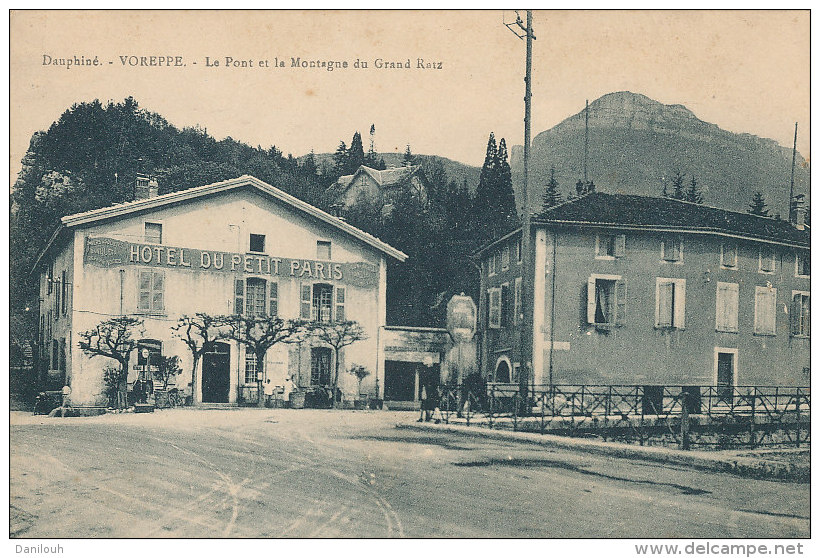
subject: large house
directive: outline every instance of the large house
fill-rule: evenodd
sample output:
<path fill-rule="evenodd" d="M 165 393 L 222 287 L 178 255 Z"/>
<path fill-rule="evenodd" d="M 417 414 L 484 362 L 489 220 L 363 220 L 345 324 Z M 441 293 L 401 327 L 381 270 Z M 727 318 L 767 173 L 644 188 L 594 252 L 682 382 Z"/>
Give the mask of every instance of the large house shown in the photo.
<path fill-rule="evenodd" d="M 554 207 L 533 219 L 531 248 L 533 292 L 526 307 L 522 307 L 521 228 L 482 248 L 479 340 L 481 372 L 492 382 L 519 382 L 521 354 L 531 353 L 531 374 L 526 377 L 531 384 L 746 385 L 808 385 L 810 365 L 810 233 L 799 210 L 797 223 L 724 210 L 666 198 L 596 193 Z M 525 312 L 533 328 L 524 330 Z"/>
<path fill-rule="evenodd" d="M 341 176 L 328 190 L 328 197 L 332 200 L 332 204 L 341 209 L 348 208 L 363 199 L 380 204 L 386 212 L 404 195 L 409 193 L 416 197 L 421 203 L 426 203 L 428 198 L 428 182 L 420 166 L 414 165 L 378 170 L 362 165 L 353 174 Z"/>
<path fill-rule="evenodd" d="M 357 363 L 371 370 L 361 389 L 373 394 L 384 387 L 384 328 L 386 320 L 387 257 L 403 261 L 407 256 L 382 241 L 250 175 L 158 196 L 156 182 L 138 178 L 137 201 L 66 216 L 35 264 L 40 277 L 39 344 L 52 382 L 59 388 L 65 382 L 72 387 L 72 400 L 79 405 L 104 403 L 103 369 L 114 362 L 104 358 L 89 358 L 78 346 L 79 334 L 112 317 L 127 315 L 142 318 L 143 325 L 136 336 L 140 342 L 130 362 L 129 383 L 136 379 L 136 368 L 150 361 L 154 353 L 182 358 L 183 374 L 176 384 L 184 389 L 191 384 L 192 357 L 186 345 L 170 329 L 181 316 L 202 312 L 214 315 L 264 314 L 318 321 L 357 320 L 363 327 L 367 338 L 345 348 L 340 355 L 341 371 Z M 268 352 L 264 370 L 257 370 L 254 356 L 234 341 L 220 341 L 203 357 L 195 402 L 230 403 L 255 396 L 257 375 L 284 387 L 329 384 L 335 352 L 313 339 L 300 344 L 277 344 Z M 343 392 L 359 392 L 355 376 L 341 373 L 340 385 Z"/>

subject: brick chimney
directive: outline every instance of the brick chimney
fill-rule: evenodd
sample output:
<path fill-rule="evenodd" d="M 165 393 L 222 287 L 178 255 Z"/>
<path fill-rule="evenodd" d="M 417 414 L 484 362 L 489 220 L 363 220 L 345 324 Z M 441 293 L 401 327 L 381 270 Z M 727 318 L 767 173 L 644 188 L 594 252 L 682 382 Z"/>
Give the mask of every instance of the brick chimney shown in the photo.
<path fill-rule="evenodd" d="M 152 198 L 158 196 L 158 183 L 156 179 L 140 173 L 136 175 L 134 200 L 142 200 Z"/>

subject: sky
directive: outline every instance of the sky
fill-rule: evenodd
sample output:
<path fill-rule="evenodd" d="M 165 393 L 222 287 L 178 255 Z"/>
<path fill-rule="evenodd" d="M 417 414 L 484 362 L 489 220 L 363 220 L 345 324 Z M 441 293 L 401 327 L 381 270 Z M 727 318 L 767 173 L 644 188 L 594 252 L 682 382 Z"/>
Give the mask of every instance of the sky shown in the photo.
<path fill-rule="evenodd" d="M 376 150 L 403 152 L 408 143 L 414 153 L 433 154 L 480 166 L 490 131 L 510 145 L 523 144 L 524 44 L 503 25 L 516 17 L 512 11 L 272 11 L 217 12 L 213 11 L 16 11 L 10 15 L 10 165 L 12 184 L 34 131 L 45 130 L 72 104 L 95 99 L 120 101 L 130 94 L 143 108 L 160 114 L 177 127 L 199 125 L 219 140 L 228 136 L 254 146 L 276 146 L 286 153 L 330 152 L 360 130 L 367 150 L 370 125 L 375 124 Z M 795 121 L 799 122 L 798 150 L 809 159 L 809 11 L 637 11 L 538 11 L 534 12 L 533 77 L 533 136 L 583 109 L 585 103 L 613 91 L 630 90 L 667 104 L 683 104 L 699 118 L 728 130 L 771 138 L 787 147 L 792 145 Z M 347 62 L 348 68 L 292 68 L 293 60 Z M 93 64 L 70 66 L 46 62 L 76 58 Z M 172 66 L 151 66 L 151 56 L 170 58 Z M 411 68 L 376 67 L 379 61 L 410 64 Z M 235 68 L 226 58 L 253 63 Z M 355 61 L 367 62 L 367 68 L 355 68 Z M 278 58 L 286 67 L 274 67 Z"/>

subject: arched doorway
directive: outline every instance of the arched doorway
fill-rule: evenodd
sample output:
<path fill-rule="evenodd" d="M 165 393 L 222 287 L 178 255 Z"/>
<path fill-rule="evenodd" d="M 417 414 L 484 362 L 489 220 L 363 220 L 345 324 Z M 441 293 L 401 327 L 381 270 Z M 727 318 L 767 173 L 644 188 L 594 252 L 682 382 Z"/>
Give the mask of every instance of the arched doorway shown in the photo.
<path fill-rule="evenodd" d="M 509 362 L 507 358 L 503 357 L 498 360 L 496 367 L 495 374 L 495 381 L 499 383 L 511 383 L 511 371 Z"/>
<path fill-rule="evenodd" d="M 202 364 L 202 401 L 210 403 L 229 403 L 230 381 L 230 347 L 229 343 L 216 342 L 211 350 L 203 355 Z"/>

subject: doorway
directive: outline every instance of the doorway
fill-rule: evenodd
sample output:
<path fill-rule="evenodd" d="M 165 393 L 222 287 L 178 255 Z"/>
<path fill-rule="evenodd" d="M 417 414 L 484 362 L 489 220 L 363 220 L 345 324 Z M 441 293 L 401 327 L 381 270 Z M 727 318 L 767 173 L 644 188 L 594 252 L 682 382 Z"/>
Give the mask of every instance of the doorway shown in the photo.
<path fill-rule="evenodd" d="M 230 383 L 230 345 L 226 343 L 216 342 L 211 351 L 207 352 L 203 355 L 202 368 L 202 401 L 208 403 L 225 403 L 229 402 Z"/>
<path fill-rule="evenodd" d="M 733 396 L 736 376 L 736 371 L 737 349 L 720 349 L 716 348 L 715 362 L 717 394 L 721 401 L 731 402 Z"/>

